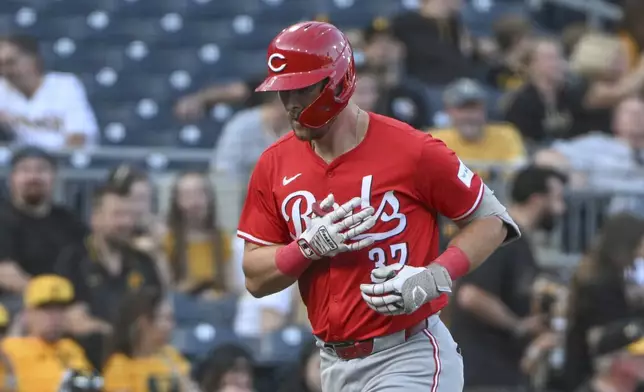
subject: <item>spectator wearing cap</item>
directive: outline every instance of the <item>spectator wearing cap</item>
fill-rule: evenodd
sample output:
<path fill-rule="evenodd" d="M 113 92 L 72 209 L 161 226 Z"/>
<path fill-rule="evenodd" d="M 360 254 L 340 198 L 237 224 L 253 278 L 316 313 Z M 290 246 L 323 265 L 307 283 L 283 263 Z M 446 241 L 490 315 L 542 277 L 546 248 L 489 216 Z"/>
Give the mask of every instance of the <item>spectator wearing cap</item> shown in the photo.
<path fill-rule="evenodd" d="M 432 136 L 441 140 L 463 160 L 472 162 L 472 166 L 476 169 L 476 163 L 487 165 L 498 165 L 512 170 L 526 162 L 526 153 L 520 133 L 514 126 L 508 123 L 494 123 L 488 122 L 486 111 L 487 94 L 483 87 L 475 80 L 463 78 L 449 84 L 444 93 L 444 102 L 452 128 L 430 130 Z M 476 170 L 480 176 L 486 180 L 490 180 L 490 171 L 484 169 Z"/>
<path fill-rule="evenodd" d="M 93 369 L 86 357 L 83 349 L 73 341 L 63 337 L 66 331 L 66 322 L 65 313 L 67 308 L 74 300 L 74 292 L 73 287 L 69 281 L 59 276 L 53 275 L 43 275 L 30 280 L 24 294 L 24 318 L 25 336 L 5 338 L 0 345 L 11 366 L 18 391 L 31 392 L 56 392 L 67 370 L 89 371 Z"/>
<path fill-rule="evenodd" d="M 618 321 L 595 329 L 589 333 L 588 339 L 591 350 L 592 359 L 595 365 L 595 372 L 591 379 L 575 391 L 578 392 L 632 392 L 641 391 L 644 386 L 644 324 L 641 319 Z"/>
<path fill-rule="evenodd" d="M 465 371 L 465 391 L 517 392 L 526 387 L 527 379 L 519 367 L 525 349 L 531 340 L 547 330 L 547 321 L 543 309 L 533 309 L 531 305 L 536 286 L 535 282 L 541 271 L 537 263 L 530 237 L 537 231 L 552 229 L 557 217 L 565 211 L 564 192 L 564 178 L 553 170 L 531 167 L 519 170 L 512 184 L 511 196 L 512 202 L 507 210 L 521 228 L 522 238 L 497 250 L 483 265 L 459 280 L 456 290 L 450 330 L 463 349 Z"/>
<path fill-rule="evenodd" d="M 0 124 L 10 129 L 15 143 L 23 145 L 32 145 L 51 150 L 59 150 L 69 147 L 78 147 L 96 144 L 98 137 L 98 127 L 96 119 L 87 98 L 85 88 L 77 77 L 70 73 L 50 72 L 45 71 L 38 43 L 32 36 L 12 35 L 0 39 Z"/>
<path fill-rule="evenodd" d="M 91 232 L 80 245 L 71 245 L 63 250 L 59 256 L 55 268 L 57 273 L 72 282 L 76 293 L 76 302 L 68 311 L 70 332 L 83 346 L 90 359 L 98 368 L 105 354 L 104 350 L 105 336 L 111 332 L 110 322 L 116 317 L 116 307 L 112 304 L 118 304 L 123 296 L 131 292 L 136 292 L 147 286 L 161 291 L 162 285 L 155 263 L 149 255 L 132 247 L 131 240 L 134 228 L 134 223 L 130 200 L 118 189 L 106 186 L 97 190 L 93 196 L 91 223 Z"/>
<path fill-rule="evenodd" d="M 53 193 L 56 177 L 56 166 L 54 158 L 44 151 L 34 147 L 27 147 L 13 154 L 11 162 L 10 185 L 10 198 L 0 204 L 0 287 L 4 293 L 21 293 L 31 276 L 53 273 L 56 259 L 61 250 L 71 244 L 80 244 L 88 231 L 81 220 L 64 207 L 57 205 L 53 202 Z"/>

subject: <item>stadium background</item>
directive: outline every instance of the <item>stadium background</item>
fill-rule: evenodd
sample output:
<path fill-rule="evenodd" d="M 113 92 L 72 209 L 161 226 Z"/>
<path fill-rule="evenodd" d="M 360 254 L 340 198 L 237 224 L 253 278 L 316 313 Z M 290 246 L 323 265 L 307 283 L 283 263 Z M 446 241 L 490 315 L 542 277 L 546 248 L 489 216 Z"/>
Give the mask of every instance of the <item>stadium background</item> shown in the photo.
<path fill-rule="evenodd" d="M 0 4 L 0 33 L 24 33 L 38 37 L 47 70 L 74 73 L 82 80 L 100 125 L 100 143 L 94 148 L 54 151 L 60 166 L 56 198 L 86 218 L 89 214 L 91 194 L 115 165 L 127 163 L 148 171 L 154 180 L 158 211 L 166 211 L 172 182 L 177 172 L 188 170 L 209 171 L 221 129 L 235 112 L 244 108 L 244 104 L 218 103 L 209 108 L 203 119 L 185 122 L 175 116 L 175 105 L 181 97 L 211 85 L 257 78 L 265 73 L 265 49 L 272 37 L 284 27 L 297 21 L 313 19 L 327 20 L 348 31 L 389 22 L 399 13 L 413 11 L 420 0 L 27 0 L 2 0 Z M 569 24 L 579 22 L 610 30 L 618 25 L 622 10 L 613 3 L 600 0 L 523 1 L 519 0 L 464 0 L 460 17 L 474 37 L 491 37 L 493 22 L 505 15 L 520 15 L 528 18 L 540 34 L 557 35 Z M 612 195 L 587 190 L 569 194 L 568 223 L 542 242 L 540 249 L 544 259 L 565 280 L 600 225 L 599 215 Z M 227 324 L 233 317 L 229 314 L 221 319 L 204 315 L 208 313 L 221 314 L 235 310 L 228 300 L 204 304 L 179 306 L 174 344 L 190 358 L 234 337 L 228 334 Z M 273 369 L 298 360 L 300 343 L 306 341 L 306 327 L 288 326 L 256 341 L 240 341 L 258 356 L 258 390 L 276 390 L 270 380 L 277 372 Z M 229 232 L 234 233 L 245 185 L 213 171 L 220 223 Z M 423 124 L 428 128 L 441 122 L 443 85 L 424 85 L 428 117 Z M 0 164 L 4 164 L 2 176 L 7 177 L 11 146 L 0 148 Z M 503 173 L 507 169 L 494 163 L 468 162 L 473 168 L 492 167 Z M 503 195 L 506 176 L 495 176 L 493 187 Z M 490 98 L 500 98 L 502 93 L 489 87 Z M 561 233 L 569 228 L 580 235 Z"/>

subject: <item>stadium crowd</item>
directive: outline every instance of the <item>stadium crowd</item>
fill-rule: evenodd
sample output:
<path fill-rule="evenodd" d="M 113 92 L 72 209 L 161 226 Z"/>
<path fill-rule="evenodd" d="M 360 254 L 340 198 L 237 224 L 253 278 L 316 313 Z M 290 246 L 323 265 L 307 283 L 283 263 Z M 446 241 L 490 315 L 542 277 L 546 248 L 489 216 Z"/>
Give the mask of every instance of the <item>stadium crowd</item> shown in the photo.
<path fill-rule="evenodd" d="M 611 1 L 622 8 L 623 19 L 590 26 L 585 15 L 550 3 L 533 12 L 509 12 L 528 8 L 524 0 L 420 0 L 397 15 L 375 14 L 365 26 L 341 19 L 342 12 L 308 16 L 342 25 L 356 52 L 358 83 L 354 101 L 363 109 L 398 118 L 443 141 L 502 197 L 525 236 L 497 251 L 483 266 L 459 281 L 449 307 L 441 314 L 463 351 L 466 391 L 634 392 L 644 390 L 644 45 L 644 2 L 638 0 Z M 165 108 L 178 124 L 201 124 L 223 104 L 239 108 L 216 134 L 208 170 L 201 167 L 175 173 L 166 201 L 152 169 L 126 162 L 114 166 L 85 196 L 91 212 L 77 211 L 70 200 L 55 200 L 55 189 L 60 183 L 61 157 L 68 152 L 100 150 L 117 128 L 83 78 L 62 67 L 53 71 L 42 52 L 42 44 L 53 37 L 29 35 L 17 28 L 0 37 L 0 131 L 2 142 L 12 150 L 7 163 L 8 190 L 0 208 L 0 391 L 215 392 L 285 391 L 320 392 L 319 353 L 310 334 L 304 306 L 296 286 L 259 300 L 246 292 L 241 264 L 244 243 L 222 221 L 222 215 L 245 199 L 244 191 L 221 202 L 218 179 L 224 178 L 243 189 L 261 152 L 290 129 L 280 100 L 274 95 L 252 93 L 263 73 L 196 86 L 190 94 L 175 94 Z M 13 0 L 11 18 L 23 18 L 30 1 Z M 85 10 L 120 2 L 86 0 Z M 445 221 L 442 232 L 446 242 L 457 228 Z M 208 1 L 166 0 L 160 7 Z M 153 136 L 156 131 L 140 121 L 136 131 Z M 337 0 L 340 11 L 363 3 Z M 501 4 L 508 12 L 483 14 Z M 145 115 L 153 106 L 137 105 L 138 114 Z M 86 23 L 101 23 L 93 12 Z M 480 11 L 475 19 L 466 17 L 473 9 Z M 303 14 L 280 25 L 285 27 Z"/>

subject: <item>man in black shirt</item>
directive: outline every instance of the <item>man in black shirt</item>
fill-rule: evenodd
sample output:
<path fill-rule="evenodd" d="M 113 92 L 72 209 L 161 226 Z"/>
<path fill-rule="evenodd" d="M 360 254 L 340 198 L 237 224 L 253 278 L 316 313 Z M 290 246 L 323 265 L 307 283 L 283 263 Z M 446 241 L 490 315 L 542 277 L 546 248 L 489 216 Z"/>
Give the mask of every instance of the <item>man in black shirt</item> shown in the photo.
<path fill-rule="evenodd" d="M 591 331 L 588 338 L 597 371 L 595 375 L 586 383 L 576 390 L 576 392 L 636 392 L 644 390 L 644 323 L 640 320 L 625 320 L 612 323 Z"/>
<path fill-rule="evenodd" d="M 54 158 L 41 150 L 31 146 L 14 153 L 11 163 L 12 167 L 10 178 L 10 199 L 0 204 L 0 289 L 6 293 L 21 293 L 32 276 L 52 273 L 57 255 L 65 246 L 81 243 L 87 231 L 85 225 L 73 214 L 63 207 L 53 204 L 52 197 L 56 178 Z"/>
<path fill-rule="evenodd" d="M 111 332 L 110 324 L 114 318 L 114 312 L 124 294 L 145 287 L 161 288 L 161 282 L 153 260 L 146 254 L 134 249 L 128 244 L 134 229 L 133 213 L 130 200 L 117 189 L 106 187 L 97 191 L 94 196 L 91 224 L 92 234 L 86 238 L 82 245 L 69 247 L 62 252 L 56 264 L 56 272 L 70 280 L 74 286 L 77 302 L 68 313 L 71 332 L 85 348 L 89 359 L 99 368 L 103 352 L 103 335 Z"/>
<path fill-rule="evenodd" d="M 524 233 L 522 238 L 499 249 L 479 268 L 460 280 L 455 296 L 455 305 L 453 309 L 451 329 L 454 338 L 463 348 L 466 390 L 514 391 L 526 384 L 519 366 L 528 339 L 545 330 L 543 315 L 530 315 L 530 303 L 533 283 L 538 273 L 538 269 L 531 247 L 529 236 L 535 230 L 553 228 L 555 217 L 564 212 L 564 181 L 557 172 L 547 169 L 529 167 L 516 174 L 511 194 L 513 203 L 508 211 Z"/>

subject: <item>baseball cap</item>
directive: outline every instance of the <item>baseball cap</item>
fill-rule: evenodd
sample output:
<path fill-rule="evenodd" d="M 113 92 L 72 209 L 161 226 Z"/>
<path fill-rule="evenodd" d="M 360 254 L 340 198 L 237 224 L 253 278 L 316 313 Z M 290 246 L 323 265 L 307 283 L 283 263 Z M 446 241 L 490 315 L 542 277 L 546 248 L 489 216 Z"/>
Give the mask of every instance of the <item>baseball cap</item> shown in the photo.
<path fill-rule="evenodd" d="M 30 280 L 23 296 L 23 301 L 25 306 L 32 309 L 48 305 L 66 305 L 71 303 L 74 299 L 74 290 L 70 281 L 60 276 L 54 275 L 41 275 Z"/>
<path fill-rule="evenodd" d="M 30 158 L 38 158 L 42 159 L 46 161 L 54 167 L 56 166 L 56 162 L 53 156 L 44 150 L 37 147 L 29 146 L 20 149 L 14 152 L 11 158 L 10 162 L 12 167 L 14 167 L 22 161 L 22 160 Z"/>
<path fill-rule="evenodd" d="M 446 106 L 461 106 L 470 103 L 477 103 L 486 101 L 487 96 L 486 92 L 482 85 L 473 79 L 465 78 L 461 78 L 449 84 L 446 88 L 443 94 L 443 99 Z"/>
<path fill-rule="evenodd" d="M 609 324 L 602 328 L 598 338 L 591 342 L 591 352 L 596 356 L 601 356 L 621 351 L 625 351 L 634 355 L 644 355 L 644 320 L 630 320 L 626 321 L 620 321 Z"/>

